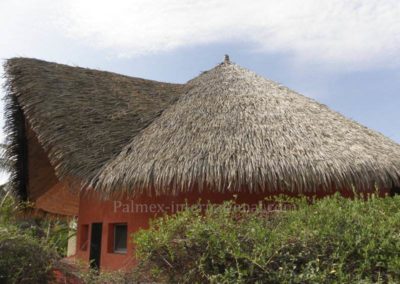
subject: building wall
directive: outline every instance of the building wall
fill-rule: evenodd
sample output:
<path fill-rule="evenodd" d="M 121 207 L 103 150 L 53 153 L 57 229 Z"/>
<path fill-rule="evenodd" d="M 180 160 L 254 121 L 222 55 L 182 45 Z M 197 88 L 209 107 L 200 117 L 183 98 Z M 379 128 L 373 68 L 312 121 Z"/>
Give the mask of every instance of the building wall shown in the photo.
<path fill-rule="evenodd" d="M 217 203 L 236 198 L 237 203 L 243 203 L 248 204 L 252 208 L 258 205 L 259 201 L 270 195 L 269 193 L 256 194 L 244 193 L 220 193 L 204 192 L 200 194 L 195 191 L 188 194 L 181 194 L 178 196 L 172 196 L 152 197 L 140 196 L 133 199 L 125 198 L 103 201 L 95 196 L 82 196 L 80 200 L 78 223 L 77 242 L 77 250 L 76 257 L 82 260 L 88 261 L 90 248 L 91 228 L 91 223 L 103 223 L 102 234 L 102 241 L 100 267 L 104 270 L 109 270 L 126 269 L 135 265 L 136 261 L 134 256 L 135 250 L 131 240 L 131 234 L 142 228 L 147 228 L 149 224 L 149 219 L 168 213 L 173 213 L 181 209 L 186 204 L 197 204 L 201 197 L 201 204 L 207 204 L 208 202 Z M 128 245 L 126 254 L 112 253 L 112 246 L 113 234 L 112 225 L 116 223 L 127 223 L 128 227 Z M 353 193 L 349 190 L 341 190 L 343 196 L 351 197 Z M 316 195 L 319 197 L 333 193 L 329 192 Z M 273 207 L 266 208 L 273 210 Z"/>

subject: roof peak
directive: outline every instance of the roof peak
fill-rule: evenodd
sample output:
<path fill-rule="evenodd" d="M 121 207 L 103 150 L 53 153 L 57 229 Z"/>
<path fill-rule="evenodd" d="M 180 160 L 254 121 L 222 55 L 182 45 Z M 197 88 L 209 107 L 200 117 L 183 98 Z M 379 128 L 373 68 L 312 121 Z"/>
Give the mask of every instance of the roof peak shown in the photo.
<path fill-rule="evenodd" d="M 230 59 L 228 54 L 225 54 L 224 57 L 224 63 L 229 64 L 230 63 Z"/>

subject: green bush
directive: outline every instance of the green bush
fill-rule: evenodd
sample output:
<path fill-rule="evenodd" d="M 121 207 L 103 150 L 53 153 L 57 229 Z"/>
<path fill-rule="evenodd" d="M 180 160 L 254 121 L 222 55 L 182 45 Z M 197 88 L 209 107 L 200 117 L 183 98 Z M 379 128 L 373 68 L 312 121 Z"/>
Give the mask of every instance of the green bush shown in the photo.
<path fill-rule="evenodd" d="M 50 272 L 53 263 L 57 258 L 55 251 L 36 238 L 28 234 L 21 232 L 18 228 L 10 226 L 0 226 L 0 283 L 47 283 L 53 278 Z"/>
<path fill-rule="evenodd" d="M 54 264 L 59 258 L 61 254 L 66 248 L 67 222 L 63 220 L 28 217 L 25 211 L 29 209 L 29 204 L 17 201 L 9 191 L 5 191 L 0 200 L 0 283 L 46 283 L 52 280 L 52 273 L 50 272 Z"/>
<path fill-rule="evenodd" d="M 152 282 L 143 281 L 138 279 L 135 273 L 131 271 L 103 271 L 99 272 L 98 270 L 93 269 L 89 269 L 85 268 L 81 268 L 79 272 L 78 276 L 81 281 L 86 284 L 132 284 L 136 283 L 140 284 L 140 283 L 144 284 L 146 283 L 150 284 Z"/>
<path fill-rule="evenodd" d="M 75 229 L 74 231 L 70 228 L 67 220 L 62 218 L 50 217 L 51 218 L 41 217 L 35 218 L 28 218 L 24 220 L 19 220 L 17 225 L 21 228 L 24 228 L 24 230 L 29 230 L 34 231 L 35 236 L 41 239 L 42 241 L 56 249 L 60 257 L 66 257 L 67 255 L 68 239 L 76 234 Z"/>
<path fill-rule="evenodd" d="M 261 207 L 252 212 L 235 211 L 232 201 L 219 206 L 209 207 L 205 213 L 196 208 L 190 208 L 177 214 L 154 220 L 149 230 L 142 230 L 134 235 L 138 256 L 141 261 L 138 270 L 151 275 L 153 281 L 173 283 L 302 283 L 400 283 L 400 197 L 390 198 L 378 198 L 371 196 L 366 200 L 359 198 L 348 200 L 337 195 L 316 201 L 310 206 L 305 199 L 284 201 L 294 203 L 297 209 L 282 212 L 268 213 L 264 212 Z"/>

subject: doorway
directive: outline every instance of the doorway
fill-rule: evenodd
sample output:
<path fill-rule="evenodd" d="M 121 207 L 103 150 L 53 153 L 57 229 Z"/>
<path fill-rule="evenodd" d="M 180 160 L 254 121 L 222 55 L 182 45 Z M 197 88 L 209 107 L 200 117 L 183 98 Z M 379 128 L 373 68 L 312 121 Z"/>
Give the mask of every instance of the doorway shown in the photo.
<path fill-rule="evenodd" d="M 92 268 L 99 269 L 100 267 L 101 248 L 102 234 L 102 223 L 92 223 L 91 235 L 90 250 L 90 258 L 89 256 L 90 265 Z"/>
<path fill-rule="evenodd" d="M 390 194 L 391 197 L 393 197 L 397 195 L 400 195 L 400 187 L 393 186 L 391 189 Z"/>

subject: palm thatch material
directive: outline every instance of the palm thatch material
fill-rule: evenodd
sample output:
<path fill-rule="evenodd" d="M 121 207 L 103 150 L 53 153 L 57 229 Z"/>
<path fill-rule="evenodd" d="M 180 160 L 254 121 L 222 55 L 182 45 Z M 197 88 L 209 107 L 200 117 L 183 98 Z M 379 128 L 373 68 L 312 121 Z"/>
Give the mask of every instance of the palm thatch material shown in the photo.
<path fill-rule="evenodd" d="M 359 190 L 370 189 L 376 186 L 387 188 L 400 184 L 400 146 L 384 136 L 352 121 L 314 101 L 232 63 L 228 60 L 184 85 L 170 84 L 123 76 L 111 73 L 68 66 L 31 59 L 18 58 L 7 61 L 5 65 L 7 80 L 7 131 L 11 145 L 10 156 L 14 161 L 14 180 L 23 196 L 31 178 L 27 160 L 32 147 L 28 133 L 32 130 L 48 158 L 59 180 L 73 178 L 106 195 L 113 193 L 140 193 L 175 194 L 205 187 L 220 192 L 241 190 L 311 192 L 355 187 Z"/>
<path fill-rule="evenodd" d="M 110 160 L 99 173 L 93 184 L 100 191 L 110 193 L 118 192 L 122 189 L 129 192 L 139 192 L 153 190 L 157 193 L 172 194 L 206 186 L 217 191 L 236 191 L 245 188 L 251 191 L 272 191 L 277 190 L 303 192 L 349 188 L 355 187 L 359 190 L 372 189 L 376 186 L 389 188 L 400 179 L 400 146 L 386 137 L 342 116 L 322 105 L 226 60 L 221 64 L 187 83 L 187 92 L 168 108 L 146 128 L 136 135 L 115 159 Z"/>
<path fill-rule="evenodd" d="M 9 147 L 8 158 L 13 161 L 13 171 L 11 179 L 20 196 L 26 198 L 29 191 L 26 187 L 29 185 L 27 128 L 32 128 L 55 170 L 57 177 L 61 179 L 70 177 L 83 182 L 89 181 L 107 161 L 120 152 L 123 147 L 131 140 L 181 94 L 182 85 L 164 83 L 119 75 L 113 73 L 74 67 L 26 58 L 13 58 L 5 62 L 6 80 L 6 129 Z"/>

